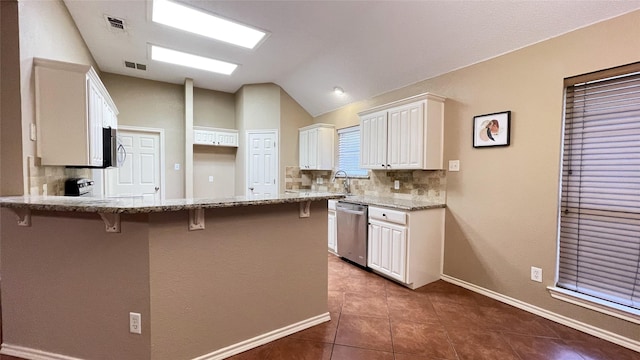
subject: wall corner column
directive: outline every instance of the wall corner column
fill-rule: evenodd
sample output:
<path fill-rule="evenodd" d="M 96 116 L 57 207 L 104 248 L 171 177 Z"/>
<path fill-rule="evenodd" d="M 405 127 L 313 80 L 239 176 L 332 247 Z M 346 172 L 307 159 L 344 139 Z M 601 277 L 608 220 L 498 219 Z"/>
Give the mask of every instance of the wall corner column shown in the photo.
<path fill-rule="evenodd" d="M 185 86 L 185 153 L 184 170 L 185 192 L 185 198 L 193 198 L 193 79 L 186 78 L 184 88 Z"/>

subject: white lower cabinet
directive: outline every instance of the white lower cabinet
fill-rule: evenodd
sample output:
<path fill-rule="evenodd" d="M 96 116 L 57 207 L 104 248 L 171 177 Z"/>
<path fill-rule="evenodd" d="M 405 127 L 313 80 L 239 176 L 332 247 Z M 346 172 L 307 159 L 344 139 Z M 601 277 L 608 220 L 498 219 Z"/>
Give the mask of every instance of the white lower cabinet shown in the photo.
<path fill-rule="evenodd" d="M 407 241 L 406 234 L 406 227 L 375 220 L 370 220 L 369 227 L 369 243 L 368 266 L 372 269 L 382 274 L 405 283 L 406 277 L 406 245 Z"/>
<path fill-rule="evenodd" d="M 337 254 L 337 234 L 336 211 L 336 200 L 329 200 L 328 203 L 328 247 L 329 251 Z"/>
<path fill-rule="evenodd" d="M 444 209 L 440 208 L 406 212 L 384 208 L 369 206 L 368 253 L 368 266 L 377 273 L 400 282 L 413 289 L 417 288 L 439 279 L 442 271 L 443 228 L 444 222 Z"/>

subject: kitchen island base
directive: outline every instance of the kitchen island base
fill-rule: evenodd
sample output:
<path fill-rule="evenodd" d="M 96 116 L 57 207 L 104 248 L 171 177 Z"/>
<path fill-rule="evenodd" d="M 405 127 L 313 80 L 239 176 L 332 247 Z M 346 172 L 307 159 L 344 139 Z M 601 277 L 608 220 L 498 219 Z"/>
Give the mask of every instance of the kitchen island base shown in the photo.
<path fill-rule="evenodd" d="M 326 239 L 327 235 L 327 201 L 311 201 L 310 217 L 300 217 L 299 202 L 205 209 L 206 228 L 194 231 L 188 231 L 189 212 L 185 210 L 121 215 L 121 233 L 106 232 L 104 222 L 97 213 L 32 210 L 30 226 L 19 226 L 13 209 L 2 208 L 1 251 L 3 342 L 1 353 L 35 359 L 105 359 L 140 360 L 221 359 L 328 320 Z M 142 334 L 129 333 L 129 312 L 141 313 Z"/>

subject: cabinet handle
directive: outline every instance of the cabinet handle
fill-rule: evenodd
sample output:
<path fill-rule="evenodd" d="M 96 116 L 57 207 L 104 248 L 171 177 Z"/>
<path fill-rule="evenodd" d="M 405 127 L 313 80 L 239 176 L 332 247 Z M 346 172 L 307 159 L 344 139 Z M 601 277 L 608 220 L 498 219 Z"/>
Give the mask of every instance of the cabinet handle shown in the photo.
<path fill-rule="evenodd" d="M 390 168 L 391 167 L 390 164 L 387 164 L 387 167 Z"/>
<path fill-rule="evenodd" d="M 382 167 L 386 167 L 385 164 L 381 164 Z"/>
<path fill-rule="evenodd" d="M 387 215 L 383 213 L 382 216 L 384 217 L 388 216 Z"/>

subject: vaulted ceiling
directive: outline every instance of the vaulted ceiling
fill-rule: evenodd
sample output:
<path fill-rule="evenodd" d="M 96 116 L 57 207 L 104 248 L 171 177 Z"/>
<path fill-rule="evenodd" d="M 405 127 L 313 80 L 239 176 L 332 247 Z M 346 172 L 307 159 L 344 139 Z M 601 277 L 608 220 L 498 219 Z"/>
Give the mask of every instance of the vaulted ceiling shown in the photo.
<path fill-rule="evenodd" d="M 269 31 L 269 37 L 252 51 L 171 28 L 151 22 L 151 0 L 64 0 L 101 71 L 173 83 L 183 84 L 185 78 L 192 78 L 196 87 L 234 93 L 244 84 L 275 83 L 286 91 L 314 117 L 353 102 L 361 100 L 497 56 L 624 13 L 640 9 L 640 0 L 615 1 L 407 1 L 320 1 L 310 0 L 288 1 L 218 1 L 174 0 L 229 19 Z M 223 75 L 152 61 L 149 54 L 150 44 L 241 64 L 231 76 Z M 124 30 L 119 30 L 107 25 L 106 16 L 124 19 Z M 125 61 L 146 65 L 146 71 L 125 67 Z M 343 87 L 345 94 L 337 97 L 332 91 L 335 86 Z"/>

